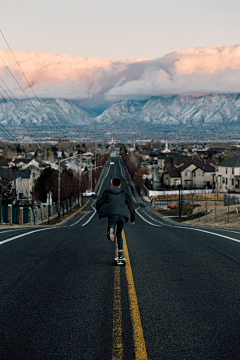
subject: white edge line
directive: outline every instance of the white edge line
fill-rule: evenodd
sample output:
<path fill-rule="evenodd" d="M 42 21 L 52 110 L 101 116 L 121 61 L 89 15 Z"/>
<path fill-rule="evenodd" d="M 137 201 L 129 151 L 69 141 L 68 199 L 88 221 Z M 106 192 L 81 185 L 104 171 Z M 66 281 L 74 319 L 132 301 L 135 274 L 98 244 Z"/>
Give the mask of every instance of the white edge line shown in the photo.
<path fill-rule="evenodd" d="M 57 227 L 50 227 L 48 228 L 40 229 L 28 232 L 24 234 L 18 235 L 11 238 L 9 238 L 0 242 L 0 246 L 1 245 L 3 244 L 14 240 L 28 235 L 34 233 L 42 231 L 49 230 L 56 228 Z"/>
<path fill-rule="evenodd" d="M 160 220 L 159 222 L 159 219 L 155 219 L 148 214 L 143 210 L 142 212 L 150 218 L 155 221 L 161 224 L 162 225 L 164 225 L 164 222 L 163 224 Z"/>
<path fill-rule="evenodd" d="M 107 173 L 103 178 L 99 189 L 97 195 L 99 195 L 103 182 L 107 176 L 110 170 L 110 165 L 107 172 Z"/>
<path fill-rule="evenodd" d="M 192 227 L 186 226 L 175 226 L 175 228 L 178 228 L 188 230 L 193 230 L 206 233 L 209 234 L 217 236 L 230 240 L 240 243 L 240 240 L 224 235 L 212 232 L 205 230 Z M 161 225 L 156 225 L 149 222 L 140 215 L 137 210 L 136 211 L 141 218 L 145 221 L 154 226 L 159 226 Z M 164 224 L 162 225 L 169 226 L 165 224 Z"/>
<path fill-rule="evenodd" d="M 144 221 L 153 226 L 160 227 L 162 226 L 158 225 L 152 223 L 147 220 L 141 215 L 139 213 L 137 209 L 135 210 L 137 213 Z"/>
<path fill-rule="evenodd" d="M 70 225 L 71 226 L 73 226 L 80 222 L 87 214 L 88 213 L 85 214 L 76 222 Z"/>
<path fill-rule="evenodd" d="M 97 212 L 95 208 L 93 206 L 96 201 L 96 200 L 92 203 L 94 204 L 91 204 L 92 209 L 93 207 L 94 212 L 91 216 L 87 221 L 88 222 L 86 222 L 80 226 L 82 226 L 82 227 L 88 224 L 93 217 L 96 213 Z"/>
<path fill-rule="evenodd" d="M 216 233 L 208 231 L 201 229 L 190 227 L 184 227 L 176 226 L 176 228 L 180 228 L 189 230 L 193 230 L 206 233 L 210 234 L 224 238 L 240 243 L 240 240 L 230 237 Z"/>
<path fill-rule="evenodd" d="M 0 232 L 0 235 L 7 232 L 11 232 L 21 230 L 26 230 L 31 228 L 27 227 L 22 227 L 24 228 L 17 227 L 17 228 L 9 230 L 3 231 Z"/>
<path fill-rule="evenodd" d="M 127 181 L 126 177 L 123 175 L 122 166 L 121 160 L 119 163 L 120 165 L 120 169 L 122 177 Z"/>

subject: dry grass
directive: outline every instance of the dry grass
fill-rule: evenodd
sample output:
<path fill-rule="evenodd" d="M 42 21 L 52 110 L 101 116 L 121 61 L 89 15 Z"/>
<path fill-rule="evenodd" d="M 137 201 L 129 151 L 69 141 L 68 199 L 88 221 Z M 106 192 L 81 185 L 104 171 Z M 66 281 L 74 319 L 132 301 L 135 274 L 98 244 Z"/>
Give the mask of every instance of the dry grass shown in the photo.
<path fill-rule="evenodd" d="M 220 193 L 217 195 L 216 193 L 212 193 L 210 194 L 184 194 L 186 195 L 181 194 L 181 199 L 186 201 L 190 200 L 188 201 L 204 200 L 214 200 L 218 198 L 218 200 L 221 199 L 223 200 L 224 198 L 224 193 Z M 179 194 L 175 194 L 177 195 L 163 195 L 155 197 L 156 199 L 156 201 L 178 201 L 179 197 Z"/>
<path fill-rule="evenodd" d="M 191 225 L 205 225 L 221 227 L 225 227 L 240 228 L 240 205 L 233 205 L 229 206 L 229 216 L 228 213 L 228 206 L 224 206 L 222 201 L 214 202 L 216 201 L 202 201 L 197 204 L 201 205 L 193 210 L 193 214 L 203 211 L 208 210 L 212 210 L 211 213 L 192 220 L 183 221 L 183 223 Z"/>

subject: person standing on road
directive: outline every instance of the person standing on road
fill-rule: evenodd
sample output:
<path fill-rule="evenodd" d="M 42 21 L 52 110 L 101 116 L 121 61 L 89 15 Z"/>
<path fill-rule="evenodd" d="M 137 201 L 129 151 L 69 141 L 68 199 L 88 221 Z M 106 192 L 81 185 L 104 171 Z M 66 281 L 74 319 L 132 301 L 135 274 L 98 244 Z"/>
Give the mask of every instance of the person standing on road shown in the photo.
<path fill-rule="evenodd" d="M 117 225 L 117 232 L 116 232 L 118 244 L 118 260 L 124 260 L 123 253 L 123 246 L 122 231 L 125 223 L 130 219 L 130 224 L 134 226 L 135 220 L 135 211 L 129 194 L 125 191 L 121 189 L 121 179 L 115 177 L 112 182 L 112 186 L 104 191 L 102 195 L 97 202 L 96 205 L 97 212 L 99 213 L 99 219 L 106 217 L 108 218 L 107 238 L 114 242 L 115 234 L 115 229 Z"/>

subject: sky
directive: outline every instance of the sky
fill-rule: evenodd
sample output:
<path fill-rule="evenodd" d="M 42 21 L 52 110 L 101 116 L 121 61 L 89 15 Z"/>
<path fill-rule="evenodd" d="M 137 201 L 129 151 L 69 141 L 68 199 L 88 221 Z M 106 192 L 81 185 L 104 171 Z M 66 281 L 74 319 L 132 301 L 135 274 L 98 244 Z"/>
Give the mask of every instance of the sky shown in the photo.
<path fill-rule="evenodd" d="M 115 101 L 124 100 L 146 100 L 152 96 L 191 94 L 222 93 L 240 92 L 240 23 L 239 19 L 240 2 L 235 0 L 226 1 L 220 0 L 203 1 L 187 0 L 164 0 L 120 0 L 90 0 L 84 1 L 70 0 L 66 1 L 56 0 L 36 2 L 25 0 L 19 2 L 8 0 L 1 10 L 1 30 L 9 43 L 28 79 L 39 97 L 65 98 L 79 100 L 82 106 L 91 107 L 104 107 Z M 28 94 L 32 95 L 12 56 L 9 52 L 6 44 L 0 34 L 0 55 L 4 60 Z M 0 76 L 7 84 L 16 97 L 22 98 L 22 92 L 14 82 L 4 64 L 0 60 Z"/>
<path fill-rule="evenodd" d="M 161 57 L 172 51 L 183 50 L 188 47 L 196 48 L 196 47 L 239 44 L 240 24 L 239 20 L 240 4 L 239 0 L 203 0 L 199 1 L 193 0 L 83 0 L 42 0 L 38 2 L 30 0 L 7 0 L 1 10 L 1 28 L 14 50 L 39 52 L 88 57 L 92 56 L 114 60 L 128 58 L 132 59 L 141 57 L 154 58 Z M 4 43 L 0 40 L 0 48 L 4 48 Z"/>

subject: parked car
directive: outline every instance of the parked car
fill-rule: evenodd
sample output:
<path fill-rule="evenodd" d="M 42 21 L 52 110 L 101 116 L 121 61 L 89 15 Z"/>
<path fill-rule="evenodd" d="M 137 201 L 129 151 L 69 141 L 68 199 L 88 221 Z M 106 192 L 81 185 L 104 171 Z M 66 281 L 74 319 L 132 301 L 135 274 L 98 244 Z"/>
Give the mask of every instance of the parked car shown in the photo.
<path fill-rule="evenodd" d="M 88 197 L 93 197 L 93 199 L 96 195 L 96 193 L 92 191 L 88 190 L 85 191 L 87 192 L 82 193 L 83 196 Z"/>

